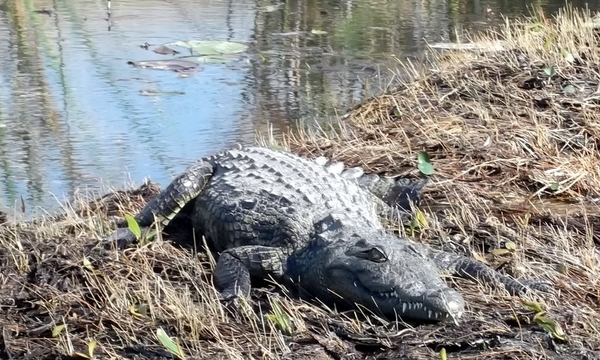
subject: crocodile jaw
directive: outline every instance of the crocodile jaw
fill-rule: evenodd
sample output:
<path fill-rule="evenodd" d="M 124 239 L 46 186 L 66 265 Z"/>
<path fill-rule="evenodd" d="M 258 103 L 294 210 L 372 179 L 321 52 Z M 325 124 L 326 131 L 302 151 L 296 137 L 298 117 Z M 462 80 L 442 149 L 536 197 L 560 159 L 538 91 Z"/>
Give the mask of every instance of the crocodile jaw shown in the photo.
<path fill-rule="evenodd" d="M 410 298 L 404 297 L 396 291 L 384 293 L 377 293 L 380 298 L 377 302 L 382 306 L 392 307 L 399 317 L 408 316 L 415 319 L 430 320 L 451 320 L 456 321 L 461 317 L 464 311 L 464 301 L 460 295 L 455 291 L 449 288 L 432 290 L 420 298 Z"/>
<path fill-rule="evenodd" d="M 355 303 L 362 303 L 375 312 L 380 312 L 388 316 L 430 321 L 457 321 L 464 312 L 465 305 L 464 300 L 458 292 L 445 285 L 428 284 L 432 286 L 424 290 L 423 283 L 406 284 L 402 286 L 388 287 L 382 283 L 373 283 L 372 278 L 361 280 L 359 276 L 345 269 L 331 269 L 332 278 L 345 279 L 352 282 L 352 288 L 345 287 L 345 295 L 337 294 L 350 301 L 356 298 Z"/>

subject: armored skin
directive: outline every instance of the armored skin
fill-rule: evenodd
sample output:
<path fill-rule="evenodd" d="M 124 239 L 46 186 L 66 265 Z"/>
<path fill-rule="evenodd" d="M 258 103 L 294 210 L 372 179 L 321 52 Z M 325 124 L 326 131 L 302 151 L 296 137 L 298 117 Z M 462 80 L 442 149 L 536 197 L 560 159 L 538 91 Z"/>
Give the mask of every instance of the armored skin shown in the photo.
<path fill-rule="evenodd" d="M 516 280 L 501 274 L 480 262 L 457 254 L 436 250 L 386 232 L 380 219 L 381 215 L 405 216 L 408 202 L 418 203 L 420 191 L 427 181 L 392 180 L 369 176 L 353 169 L 343 171 L 287 152 L 261 147 L 228 150 L 199 160 L 174 179 L 169 186 L 145 206 L 135 217 L 141 227 L 149 227 L 155 220 L 166 226 L 185 206 L 196 233 L 204 236 L 209 246 L 218 256 L 214 277 L 214 284 L 225 300 L 249 294 L 252 277 L 271 278 L 289 286 L 294 286 L 328 304 L 360 305 L 378 314 L 393 319 L 398 318 L 428 320 L 458 319 L 464 311 L 465 303 L 462 296 L 444 282 L 440 275 L 441 271 L 476 279 L 495 286 L 503 286 L 512 294 L 521 294 L 529 289 L 543 290 L 546 285 L 530 280 Z M 123 246 L 135 240 L 135 236 L 126 228 L 120 228 L 110 238 Z"/>

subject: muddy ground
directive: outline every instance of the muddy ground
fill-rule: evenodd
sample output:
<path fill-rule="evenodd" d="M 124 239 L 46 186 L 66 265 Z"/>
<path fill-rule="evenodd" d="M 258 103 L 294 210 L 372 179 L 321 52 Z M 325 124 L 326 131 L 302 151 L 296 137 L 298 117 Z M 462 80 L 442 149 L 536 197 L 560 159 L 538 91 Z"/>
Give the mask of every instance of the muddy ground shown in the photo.
<path fill-rule="evenodd" d="M 10 359 L 58 359 L 83 358 L 92 339 L 98 342 L 93 354 L 98 358 L 166 359 L 171 357 L 154 335 L 159 327 L 179 340 L 188 358 L 240 358 L 333 359 L 438 359 L 440 350 L 444 348 L 450 359 L 592 359 L 600 357 L 598 337 L 569 336 L 572 328 L 592 333 L 591 324 L 584 321 L 587 309 L 549 309 L 550 317 L 559 322 L 567 332 L 566 341 L 555 339 L 533 321 L 534 311 L 524 306 L 516 299 L 482 289 L 467 281 L 454 280 L 469 301 L 469 311 L 459 324 L 394 325 L 352 312 L 335 313 L 311 303 L 290 299 L 274 286 L 264 285 L 254 290 L 252 308 L 257 313 L 246 318 L 229 313 L 216 301 L 210 285 L 211 264 L 201 248 L 194 256 L 192 250 L 165 241 L 120 252 L 99 246 L 99 236 L 102 230 L 110 228 L 110 219 L 117 219 L 123 209 L 132 212 L 157 193 L 158 186 L 150 184 L 131 191 L 120 191 L 89 203 L 82 201 L 74 211 L 64 216 L 28 223 L 4 222 L 0 227 L 2 239 L 0 249 L 0 320 L 1 326 L 0 357 Z M 294 322 L 294 332 L 289 336 L 270 326 L 264 315 L 271 310 L 273 302 L 279 303 L 288 311 Z M 481 226 L 473 231 L 483 243 L 495 229 Z M 587 293 L 589 304 L 598 303 L 597 294 Z M 190 234 L 179 233 L 171 236 L 183 239 Z"/>

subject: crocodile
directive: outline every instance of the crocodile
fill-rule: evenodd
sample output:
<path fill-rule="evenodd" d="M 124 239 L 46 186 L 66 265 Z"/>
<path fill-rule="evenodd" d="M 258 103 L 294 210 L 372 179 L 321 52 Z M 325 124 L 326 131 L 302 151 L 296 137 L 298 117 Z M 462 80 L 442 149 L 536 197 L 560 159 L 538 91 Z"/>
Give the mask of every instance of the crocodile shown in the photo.
<path fill-rule="evenodd" d="M 252 278 L 272 279 L 328 304 L 364 308 L 376 314 L 393 319 L 441 321 L 451 319 L 456 322 L 465 311 L 465 301 L 461 294 L 446 284 L 442 277 L 443 273 L 455 274 L 508 290 L 510 294 L 521 295 L 531 290 L 544 290 L 546 285 L 534 280 L 518 280 L 502 274 L 482 263 L 468 257 L 435 249 L 397 236 L 385 228 L 381 217 L 390 214 L 401 220 L 411 214 L 402 203 L 418 202 L 424 181 L 383 181 L 350 169 L 340 171 L 286 151 L 257 146 L 231 149 L 205 157 L 192 164 L 144 207 L 135 217 L 140 227 L 147 228 L 155 222 L 167 226 L 178 213 L 189 216 L 195 232 L 202 235 L 217 258 L 213 281 L 223 300 L 230 300 L 249 295 Z M 108 238 L 122 248 L 137 240 L 126 226 L 115 230 Z"/>

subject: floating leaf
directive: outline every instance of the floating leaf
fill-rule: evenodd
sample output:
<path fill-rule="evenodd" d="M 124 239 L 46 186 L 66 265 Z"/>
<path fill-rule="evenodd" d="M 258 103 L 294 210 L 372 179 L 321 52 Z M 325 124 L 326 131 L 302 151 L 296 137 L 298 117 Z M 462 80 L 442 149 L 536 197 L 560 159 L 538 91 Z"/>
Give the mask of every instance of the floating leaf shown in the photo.
<path fill-rule="evenodd" d="M 161 328 L 160 327 L 157 331 L 157 337 L 158 339 L 165 348 L 171 353 L 176 356 L 180 359 L 184 359 L 184 355 L 183 352 L 178 343 L 174 342 L 172 338 L 167 335 L 165 331 Z"/>
<path fill-rule="evenodd" d="M 174 59 L 168 60 L 152 60 L 132 61 L 128 61 L 127 63 L 136 67 L 141 68 L 147 68 L 157 70 L 167 70 L 177 72 L 182 72 L 199 71 L 202 69 L 198 63 L 186 60 Z"/>
<path fill-rule="evenodd" d="M 62 332 L 66 327 L 66 325 L 64 324 L 60 325 L 58 325 L 53 328 L 52 331 L 52 337 L 56 337 L 62 333 Z"/>
<path fill-rule="evenodd" d="M 430 164 L 430 159 L 429 155 L 425 152 L 420 152 L 418 155 L 418 167 L 421 172 L 426 175 L 430 175 L 434 173 L 434 169 L 431 163 Z"/>
<path fill-rule="evenodd" d="M 514 250 L 516 249 L 516 245 L 515 243 L 511 241 L 507 241 L 504 246 L 505 246 L 506 249 L 510 250 Z"/>
<path fill-rule="evenodd" d="M 174 55 L 179 54 L 179 51 L 177 51 L 166 46 L 163 45 L 153 50 L 154 53 L 162 55 Z"/>
<path fill-rule="evenodd" d="M 549 188 L 554 191 L 558 190 L 559 186 L 559 183 L 557 182 L 552 182 L 554 183 L 550 184 Z"/>
<path fill-rule="evenodd" d="M 240 53 L 244 52 L 248 49 L 247 45 L 241 43 L 225 41 L 197 40 L 191 40 L 187 41 L 178 41 L 164 45 L 167 46 L 177 46 L 187 48 L 196 53 L 202 55 L 227 55 Z"/>
<path fill-rule="evenodd" d="M 314 29 L 312 29 L 311 32 L 312 34 L 317 35 L 323 35 L 327 34 L 327 31 L 320 30 Z"/>

